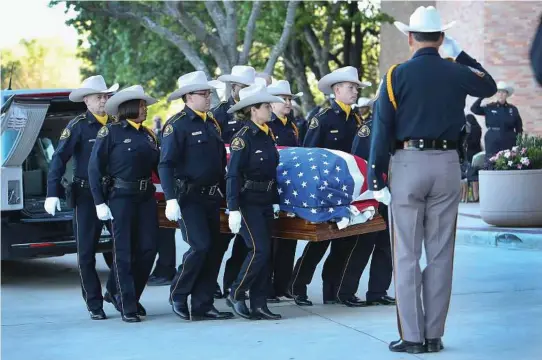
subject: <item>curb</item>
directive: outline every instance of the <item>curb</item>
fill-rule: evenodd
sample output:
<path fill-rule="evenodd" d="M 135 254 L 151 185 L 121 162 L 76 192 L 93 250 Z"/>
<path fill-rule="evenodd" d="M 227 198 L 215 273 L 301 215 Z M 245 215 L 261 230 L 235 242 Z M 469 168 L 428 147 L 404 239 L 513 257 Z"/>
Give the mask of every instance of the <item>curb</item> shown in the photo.
<path fill-rule="evenodd" d="M 542 251 L 542 228 L 538 229 L 499 228 L 497 227 L 463 227 L 459 226 L 456 231 L 456 244 L 473 245 L 504 248 L 509 249 L 537 250 Z"/>

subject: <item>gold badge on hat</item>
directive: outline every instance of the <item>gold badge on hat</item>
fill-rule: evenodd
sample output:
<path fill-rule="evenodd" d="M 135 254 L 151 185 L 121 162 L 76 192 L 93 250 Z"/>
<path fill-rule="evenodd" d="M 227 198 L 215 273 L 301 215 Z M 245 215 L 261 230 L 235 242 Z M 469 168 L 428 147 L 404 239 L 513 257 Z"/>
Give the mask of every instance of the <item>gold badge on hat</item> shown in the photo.
<path fill-rule="evenodd" d="M 370 134 L 370 128 L 366 125 L 365 124 L 361 126 L 358 132 L 358 136 L 361 137 L 368 137 Z"/>
<path fill-rule="evenodd" d="M 173 128 L 171 124 L 168 124 L 164 129 L 163 136 L 166 137 L 173 133 Z"/>
<path fill-rule="evenodd" d="M 65 128 L 61 134 L 60 139 L 61 140 L 63 140 L 69 138 L 71 134 L 70 130 L 67 128 Z"/>
<path fill-rule="evenodd" d="M 314 129 L 318 127 L 319 125 L 318 119 L 314 117 L 311 121 L 309 125 L 309 129 Z"/>
<path fill-rule="evenodd" d="M 108 128 L 105 126 L 103 126 L 99 131 L 97 135 L 98 138 L 102 138 L 107 136 L 109 132 Z"/>
<path fill-rule="evenodd" d="M 238 137 L 234 139 L 231 144 L 231 148 L 233 151 L 237 151 L 242 150 L 245 146 L 245 145 L 244 141 L 240 138 L 239 139 Z"/>

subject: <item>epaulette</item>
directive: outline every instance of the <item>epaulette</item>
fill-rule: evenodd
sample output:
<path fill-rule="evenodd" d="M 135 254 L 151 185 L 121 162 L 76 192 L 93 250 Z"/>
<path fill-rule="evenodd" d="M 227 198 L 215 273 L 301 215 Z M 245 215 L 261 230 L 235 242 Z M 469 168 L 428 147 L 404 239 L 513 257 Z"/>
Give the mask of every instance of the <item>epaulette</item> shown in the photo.
<path fill-rule="evenodd" d="M 207 116 L 213 123 L 220 136 L 221 134 L 221 129 L 219 124 L 214 116 L 211 111 L 209 111 L 207 112 Z"/>
<path fill-rule="evenodd" d="M 325 107 L 321 109 L 320 110 L 315 116 L 314 114 L 314 117 L 318 117 L 324 114 L 329 110 L 332 108 L 329 107 Z"/>
<path fill-rule="evenodd" d="M 145 126 L 143 126 L 143 127 L 148 134 L 153 138 L 155 143 L 157 142 L 157 137 L 156 135 L 152 130 Z"/>
<path fill-rule="evenodd" d="M 249 128 L 248 126 L 245 126 L 243 127 L 239 130 L 235 136 L 242 136 L 247 132 Z"/>
<path fill-rule="evenodd" d="M 86 119 L 86 112 L 81 114 L 80 114 L 75 117 L 75 118 L 71 120 L 67 126 L 68 127 L 72 127 L 74 126 L 81 121 Z"/>
<path fill-rule="evenodd" d="M 221 106 L 227 103 L 227 101 L 221 101 L 220 103 L 211 109 L 211 111 L 213 111 L 217 109 Z"/>
<path fill-rule="evenodd" d="M 396 65 L 392 65 L 386 74 L 386 83 L 387 91 L 389 99 L 393 106 L 396 111 L 397 109 L 397 104 L 395 96 L 393 91 L 392 76 L 393 72 L 396 67 L 400 65 L 401 64 L 394 64 Z"/>
<path fill-rule="evenodd" d="M 167 121 L 167 123 L 172 124 L 180 119 L 186 115 L 186 112 L 182 111 L 181 112 L 176 114 L 171 118 Z"/>

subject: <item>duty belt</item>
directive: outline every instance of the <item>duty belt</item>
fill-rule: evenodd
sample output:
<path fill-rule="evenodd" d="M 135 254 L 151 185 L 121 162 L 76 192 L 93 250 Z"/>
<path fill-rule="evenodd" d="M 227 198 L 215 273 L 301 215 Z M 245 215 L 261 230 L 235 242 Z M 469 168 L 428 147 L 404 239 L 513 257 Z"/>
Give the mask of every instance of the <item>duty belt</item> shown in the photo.
<path fill-rule="evenodd" d="M 149 185 L 152 185 L 152 181 L 151 178 L 134 181 L 126 181 L 122 179 L 118 178 L 113 178 L 113 182 L 112 186 L 115 188 L 126 189 L 133 190 L 146 191 Z"/>
<path fill-rule="evenodd" d="M 194 184 L 190 184 L 180 179 L 176 179 L 177 186 L 181 191 L 181 193 L 185 193 L 187 194 L 191 192 L 200 194 L 213 196 L 217 193 L 223 196 L 223 195 L 218 184 L 205 186 Z"/>
<path fill-rule="evenodd" d="M 73 184 L 79 187 L 84 188 L 90 188 L 90 184 L 88 180 L 87 179 L 83 179 L 78 177 L 73 177 Z"/>
<path fill-rule="evenodd" d="M 458 141 L 441 140 L 419 139 L 412 139 L 414 140 L 402 141 L 396 141 L 396 149 L 419 150 L 454 150 L 458 148 Z"/>
<path fill-rule="evenodd" d="M 243 183 L 243 188 L 245 189 L 257 191 L 267 191 L 265 192 L 271 191 L 272 188 L 275 181 L 276 180 L 264 181 L 260 181 L 246 180 L 244 184 Z"/>

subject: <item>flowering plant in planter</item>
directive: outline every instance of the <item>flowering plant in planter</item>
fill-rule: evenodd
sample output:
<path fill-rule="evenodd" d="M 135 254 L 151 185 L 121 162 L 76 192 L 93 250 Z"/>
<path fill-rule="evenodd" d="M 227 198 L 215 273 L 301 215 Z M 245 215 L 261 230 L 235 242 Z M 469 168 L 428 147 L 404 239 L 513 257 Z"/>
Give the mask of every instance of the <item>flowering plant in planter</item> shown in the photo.
<path fill-rule="evenodd" d="M 523 136 L 518 136 L 517 145 L 512 148 L 513 149 L 502 150 L 489 159 L 490 163 L 490 167 L 494 170 L 517 170 L 542 169 L 542 137 L 525 135 Z"/>

